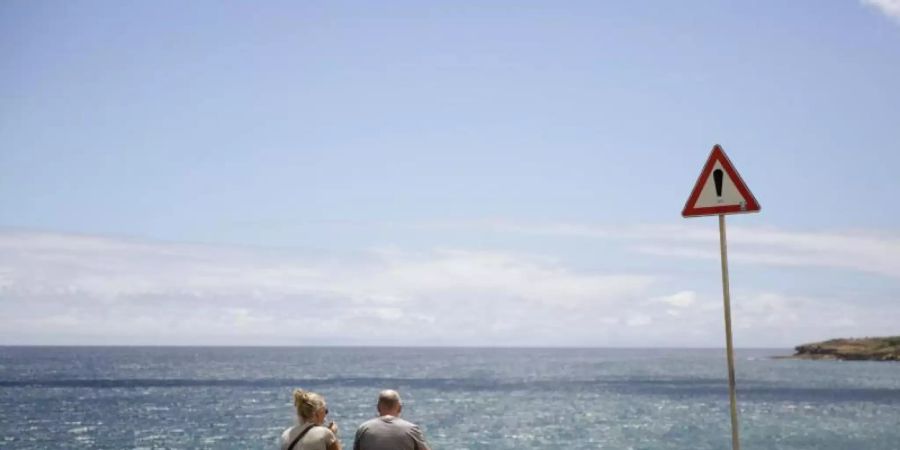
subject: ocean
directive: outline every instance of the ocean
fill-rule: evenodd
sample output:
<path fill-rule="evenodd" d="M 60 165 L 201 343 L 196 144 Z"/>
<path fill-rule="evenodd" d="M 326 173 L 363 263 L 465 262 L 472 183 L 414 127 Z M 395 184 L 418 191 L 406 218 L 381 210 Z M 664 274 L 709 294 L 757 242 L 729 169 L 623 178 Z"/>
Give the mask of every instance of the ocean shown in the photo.
<path fill-rule="evenodd" d="M 0 347 L 0 449 L 164 449 L 276 449 L 280 433 L 295 421 L 291 393 L 296 386 L 324 394 L 346 449 L 351 447 L 356 426 L 375 415 L 375 400 L 379 389 L 395 388 L 404 396 L 404 417 L 421 425 L 433 449 L 731 449 L 726 362 L 722 349 L 546 349 L 434 348 Z M 790 353 L 784 350 L 737 350 L 736 363 L 742 445 L 743 449 L 900 450 L 900 363 L 775 360 L 770 356 Z"/>

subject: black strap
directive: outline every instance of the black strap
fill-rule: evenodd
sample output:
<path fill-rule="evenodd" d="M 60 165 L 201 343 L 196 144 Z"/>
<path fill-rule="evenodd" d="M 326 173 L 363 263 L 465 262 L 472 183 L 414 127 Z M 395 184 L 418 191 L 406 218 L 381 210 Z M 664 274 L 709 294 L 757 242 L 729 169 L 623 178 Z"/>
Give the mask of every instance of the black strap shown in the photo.
<path fill-rule="evenodd" d="M 287 448 L 287 450 L 292 450 L 293 448 L 315 425 L 312 425 L 301 432 L 290 444 Z"/>

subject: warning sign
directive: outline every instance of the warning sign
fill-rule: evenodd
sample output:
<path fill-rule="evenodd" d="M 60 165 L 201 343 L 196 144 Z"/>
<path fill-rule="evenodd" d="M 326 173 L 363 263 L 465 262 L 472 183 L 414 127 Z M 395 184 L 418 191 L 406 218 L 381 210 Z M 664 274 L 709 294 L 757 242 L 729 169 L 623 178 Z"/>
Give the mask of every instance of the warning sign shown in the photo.
<path fill-rule="evenodd" d="M 688 199 L 682 212 L 683 217 L 759 212 L 760 206 L 720 146 L 715 145 Z"/>

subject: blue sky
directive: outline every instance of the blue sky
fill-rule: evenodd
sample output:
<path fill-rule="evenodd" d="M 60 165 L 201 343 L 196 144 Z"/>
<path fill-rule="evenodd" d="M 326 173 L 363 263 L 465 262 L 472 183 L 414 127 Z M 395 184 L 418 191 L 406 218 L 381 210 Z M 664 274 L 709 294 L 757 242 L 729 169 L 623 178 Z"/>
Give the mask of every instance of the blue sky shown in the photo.
<path fill-rule="evenodd" d="M 763 206 L 762 214 L 730 217 L 737 345 L 782 347 L 838 335 L 899 334 L 894 317 L 900 317 L 900 212 L 894 206 L 900 181 L 900 3 L 888 0 L 859 2 L 477 2 L 326 2 L 3 2 L 0 18 L 0 343 L 54 343 L 722 346 L 721 308 L 715 218 L 682 220 L 680 210 L 713 143 L 721 143 Z"/>

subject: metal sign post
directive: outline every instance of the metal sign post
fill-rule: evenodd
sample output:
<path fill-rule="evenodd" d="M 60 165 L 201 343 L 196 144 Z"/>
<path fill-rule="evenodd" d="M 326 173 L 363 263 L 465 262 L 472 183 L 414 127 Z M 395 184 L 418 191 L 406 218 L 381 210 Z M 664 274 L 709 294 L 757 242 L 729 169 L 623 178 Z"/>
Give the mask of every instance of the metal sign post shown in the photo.
<path fill-rule="evenodd" d="M 729 281 L 727 255 L 727 244 L 725 224 L 725 214 L 718 214 L 719 224 L 721 259 L 724 312 L 726 339 L 726 345 L 728 369 L 729 390 L 732 436 L 732 445 L 734 450 L 740 450 L 739 431 L 739 427 L 737 413 L 737 404 L 735 388 L 735 374 L 733 350 Z"/>
<path fill-rule="evenodd" d="M 760 206 L 741 178 L 720 146 L 715 145 L 682 212 L 683 217 L 718 215 L 719 226 L 722 280 L 728 373 L 732 442 L 733 450 L 740 450 L 739 427 L 737 407 L 735 374 L 731 318 L 730 289 L 728 269 L 725 215 L 730 214 L 756 212 L 760 211 Z"/>

